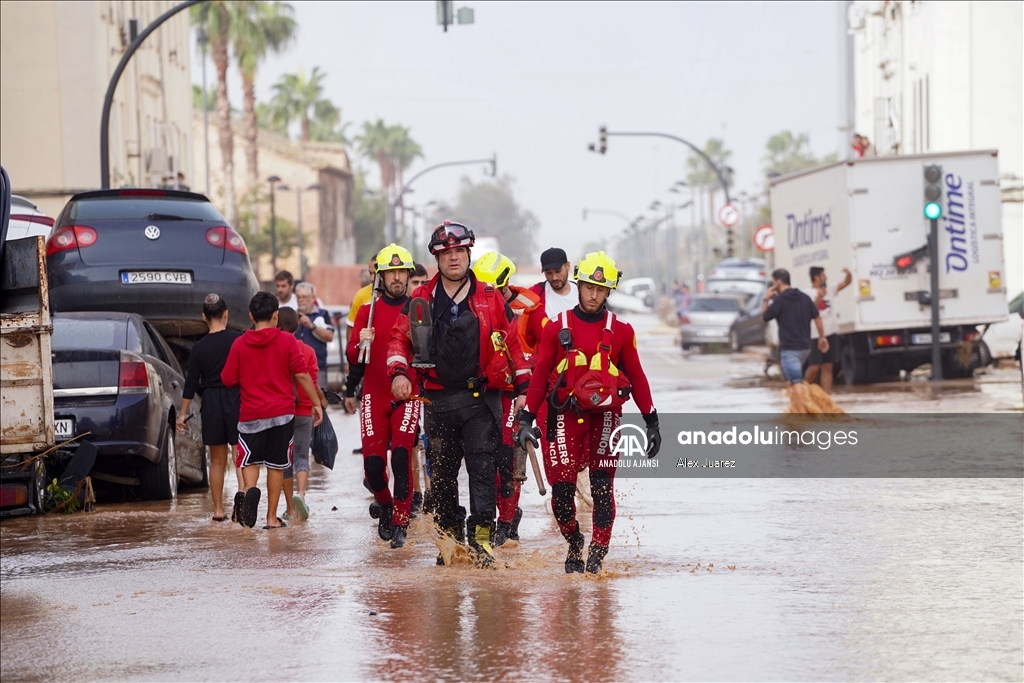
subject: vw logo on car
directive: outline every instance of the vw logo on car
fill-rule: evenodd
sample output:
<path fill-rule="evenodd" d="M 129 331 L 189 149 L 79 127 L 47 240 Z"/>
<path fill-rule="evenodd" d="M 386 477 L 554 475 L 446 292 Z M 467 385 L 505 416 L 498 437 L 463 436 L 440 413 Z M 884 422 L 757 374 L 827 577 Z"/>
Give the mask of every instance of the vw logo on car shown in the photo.
<path fill-rule="evenodd" d="M 144 233 L 147 238 L 151 240 L 157 240 L 160 236 L 160 229 L 154 225 L 150 225 L 145 228 Z"/>

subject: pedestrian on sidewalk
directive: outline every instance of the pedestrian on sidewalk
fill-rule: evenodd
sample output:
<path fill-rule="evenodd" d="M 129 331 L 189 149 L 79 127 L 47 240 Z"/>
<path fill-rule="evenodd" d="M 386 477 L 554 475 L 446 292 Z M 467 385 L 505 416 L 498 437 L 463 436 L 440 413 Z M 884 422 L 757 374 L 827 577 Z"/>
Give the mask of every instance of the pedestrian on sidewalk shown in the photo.
<path fill-rule="evenodd" d="M 242 507 L 241 523 L 251 528 L 256 523 L 260 492 L 257 484 L 261 465 L 267 468 L 267 523 L 264 529 L 275 529 L 286 525 L 276 512 L 283 486 L 283 472 L 291 464 L 294 429 L 295 403 L 295 383 L 309 396 L 317 395 L 297 338 L 276 328 L 279 316 L 277 297 L 267 292 L 257 292 L 249 303 L 249 314 L 254 326 L 235 341 L 228 355 L 221 377 L 226 387 L 240 387 L 238 454 L 235 463 L 242 467 L 246 489 L 243 495 L 236 495 L 236 504 Z M 313 426 L 321 422 L 323 415 L 320 405 L 312 405 Z"/>
<path fill-rule="evenodd" d="M 517 408 L 523 403 L 530 373 L 521 351 L 514 316 L 510 308 L 494 287 L 478 281 L 470 266 L 470 250 L 475 242 L 474 232 L 462 224 L 446 221 L 433 230 L 428 249 L 436 258 L 439 272 L 430 282 L 416 290 L 395 323 L 388 348 L 387 361 L 393 396 L 403 402 L 414 394 L 414 383 L 421 385 L 423 396 L 430 401 L 425 410 L 425 429 L 431 444 L 431 491 L 440 530 L 460 543 L 467 537 L 480 565 L 485 566 L 494 562 L 491 540 L 495 516 L 496 455 L 501 443 L 501 393 L 509 382 L 507 374 L 512 366 Z M 470 514 L 463 529 L 464 509 L 459 507 L 458 473 L 464 459 L 469 480 Z M 495 334 L 501 337 L 505 350 L 496 349 Z M 421 367 L 412 367 L 416 359 L 432 359 L 430 363 L 417 362 Z"/>
<path fill-rule="evenodd" d="M 370 517 L 378 520 L 378 536 L 397 549 L 406 544 L 413 494 L 413 453 L 419 429 L 420 404 L 411 396 L 401 401 L 395 401 L 391 391 L 391 381 L 388 375 L 388 346 L 392 329 L 408 301 L 407 288 L 414 266 L 411 254 L 403 248 L 391 243 L 379 252 L 376 259 L 381 288 L 370 322 L 370 304 L 364 304 L 357 313 L 346 353 L 350 369 L 345 388 L 345 410 L 351 415 L 357 411 L 356 388 L 362 382 L 360 431 L 365 480 L 375 500 L 370 507 Z M 360 350 L 363 343 L 369 343 L 369 362 L 360 361 Z M 387 470 L 389 451 L 391 468 L 394 478 L 393 494 L 389 489 Z"/>
<path fill-rule="evenodd" d="M 295 334 L 296 338 L 314 349 L 316 355 L 318 371 L 318 383 L 321 388 L 327 388 L 327 344 L 333 341 L 335 332 L 328 312 L 317 305 L 314 286 L 307 282 L 301 282 L 295 286 L 295 292 L 298 308 L 299 326 Z"/>
<path fill-rule="evenodd" d="M 314 403 L 321 406 L 325 416 L 328 403 L 325 395 L 317 383 L 318 373 L 315 351 L 305 343 L 300 342 L 300 348 L 317 394 L 311 398 L 300 388 L 296 386 L 294 440 L 292 452 L 292 463 L 284 472 L 284 496 L 286 503 L 286 512 L 283 518 L 287 520 L 294 518 L 303 521 L 309 518 L 309 508 L 305 499 L 307 491 L 310 468 L 309 459 L 313 428 L 312 415 L 312 407 Z M 281 307 L 278 312 L 278 328 L 289 334 L 294 334 L 299 326 L 298 312 L 288 307 Z"/>
<path fill-rule="evenodd" d="M 792 286 L 789 271 L 780 268 L 772 272 L 772 284 L 766 292 L 762 306 L 762 318 L 766 322 L 777 318 L 779 331 L 780 367 L 784 377 L 791 387 L 793 407 L 798 412 L 806 412 L 806 387 L 804 383 L 803 364 L 810 354 L 812 344 L 810 329 L 813 320 L 818 333 L 817 347 L 823 355 L 829 351 L 829 343 L 824 333 L 819 311 L 810 297 Z"/>
<path fill-rule="evenodd" d="M 807 384 L 813 384 L 818 378 L 822 391 L 830 394 L 833 383 L 834 364 L 838 362 L 838 323 L 832 303 L 840 292 L 852 283 L 852 273 L 843 267 L 844 279 L 836 285 L 828 283 L 825 268 L 818 266 L 811 266 L 809 272 L 812 288 L 804 293 L 811 297 L 819 313 L 823 330 L 829 346 L 828 351 L 824 353 L 817 348 L 817 341 L 819 337 L 817 326 L 812 324 L 810 330 L 812 343 L 804 379 Z"/>
<path fill-rule="evenodd" d="M 210 449 L 209 473 L 210 489 L 214 505 L 213 521 L 221 522 L 227 519 L 223 499 L 225 474 L 229 448 L 235 446 L 238 440 L 239 392 L 237 387 L 227 388 L 221 380 L 221 374 L 232 345 L 242 333 L 226 329 L 229 313 L 226 302 L 216 292 L 205 296 L 202 315 L 209 332 L 193 345 L 186 374 L 181 406 L 176 419 L 177 432 L 185 432 L 190 407 L 197 392 L 201 398 L 200 413 L 203 444 Z M 238 490 L 244 486 L 238 469 Z M 233 517 L 241 511 L 234 509 Z"/>
<path fill-rule="evenodd" d="M 520 415 L 516 440 L 524 449 L 529 441 L 537 446 L 541 432 L 546 433 L 544 457 L 545 473 L 552 490 L 552 510 L 560 530 L 568 544 L 565 573 L 599 573 L 608 551 L 615 514 L 614 483 L 616 464 L 611 436 L 620 424 L 621 408 L 631 394 L 647 424 L 648 458 L 658 454 L 661 442 L 659 422 L 649 384 L 638 355 L 635 333 L 631 325 L 617 318 L 606 306 L 608 294 L 619 284 L 620 274 L 613 260 L 603 252 L 588 253 L 575 268 L 574 277 L 578 283 L 578 305 L 552 319 L 544 328 L 524 411 Z M 585 564 L 582 555 L 585 539 L 577 523 L 575 497 L 578 472 L 589 466 L 593 513 L 593 535 Z"/>

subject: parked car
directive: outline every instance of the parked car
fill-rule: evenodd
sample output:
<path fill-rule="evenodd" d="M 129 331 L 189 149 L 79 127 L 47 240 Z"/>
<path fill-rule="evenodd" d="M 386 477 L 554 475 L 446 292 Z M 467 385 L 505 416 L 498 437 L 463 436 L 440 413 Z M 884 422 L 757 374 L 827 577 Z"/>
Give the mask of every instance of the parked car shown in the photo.
<path fill-rule="evenodd" d="M 259 289 L 243 238 L 232 228 L 204 195 L 174 190 L 124 189 L 87 192 L 73 196 L 59 216 L 47 244 L 47 265 L 51 304 L 55 312 L 118 310 L 142 315 L 171 342 L 183 361 L 193 342 L 208 331 L 201 315 L 204 297 L 214 291 L 227 301 L 230 313 L 229 326 L 242 331 L 249 327 L 248 302 Z"/>
<path fill-rule="evenodd" d="M 12 240 L 37 236 L 48 236 L 54 223 L 54 219 L 48 216 L 29 200 L 18 195 L 11 195 L 11 212 L 6 240 Z"/>
<path fill-rule="evenodd" d="M 1020 292 L 1008 305 L 1008 320 L 991 324 L 985 332 L 983 338 L 993 359 L 1006 358 L 1014 358 L 1021 333 L 1021 314 L 1024 303 L 1024 292 Z"/>
<path fill-rule="evenodd" d="M 191 404 L 195 417 L 188 421 L 185 434 L 175 432 L 176 415 L 181 403 L 185 376 L 164 338 L 138 314 L 119 312 L 79 312 L 54 315 L 52 337 L 54 426 L 58 442 L 89 432 L 87 438 L 99 451 L 91 476 L 95 479 L 137 487 L 142 496 L 149 499 L 168 499 L 176 496 L 179 479 L 189 484 L 206 485 L 208 481 L 208 459 L 201 437 L 200 399 Z"/>
<path fill-rule="evenodd" d="M 754 345 L 761 346 L 765 344 L 765 323 L 762 317 L 762 304 L 767 288 L 763 288 L 760 292 L 750 297 L 744 304 L 738 316 L 731 325 L 729 332 L 729 343 L 731 352 L 740 352 L 744 346 Z"/>
<path fill-rule="evenodd" d="M 619 285 L 616 291 L 632 296 L 640 300 L 646 307 L 653 308 L 655 304 L 655 296 L 656 284 L 654 278 L 644 277 L 625 279 Z"/>
<path fill-rule="evenodd" d="M 742 293 L 748 295 L 754 295 L 765 288 L 770 279 L 766 264 L 763 259 L 730 257 L 723 260 L 709 271 L 704 288 L 704 293 Z"/>
<path fill-rule="evenodd" d="M 723 294 L 698 294 L 692 296 L 689 310 L 686 316 L 680 316 L 682 348 L 688 349 L 694 346 L 701 347 L 711 344 L 724 344 L 729 342 L 729 334 L 732 324 L 737 318 L 747 297 L 740 294 L 735 295 Z"/>

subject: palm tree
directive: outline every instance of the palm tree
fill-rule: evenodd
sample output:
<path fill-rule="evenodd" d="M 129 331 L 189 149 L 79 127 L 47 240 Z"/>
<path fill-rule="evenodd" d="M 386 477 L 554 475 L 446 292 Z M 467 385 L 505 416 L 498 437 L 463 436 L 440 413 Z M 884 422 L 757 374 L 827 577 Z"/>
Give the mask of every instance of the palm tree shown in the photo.
<path fill-rule="evenodd" d="M 396 175 L 392 155 L 392 145 L 393 129 L 385 124 L 382 119 L 378 119 L 373 123 L 363 122 L 363 132 L 355 138 L 360 154 L 364 157 L 379 164 L 381 177 L 381 190 L 386 193 L 393 187 Z"/>
<path fill-rule="evenodd" d="M 790 131 L 786 130 L 769 138 L 766 147 L 768 153 L 763 157 L 765 177 L 785 174 L 815 165 L 816 161 L 809 149 L 809 139 L 807 134 L 803 133 L 794 136 Z"/>
<path fill-rule="evenodd" d="M 310 125 L 315 116 L 317 106 L 326 101 L 322 98 L 323 87 L 322 82 L 327 75 L 315 66 L 307 80 L 302 69 L 296 74 L 283 74 L 273 87 L 275 94 L 271 103 L 275 111 L 275 117 L 280 121 L 288 123 L 297 119 L 300 124 L 300 139 L 307 143 L 311 138 Z"/>
<path fill-rule="evenodd" d="M 720 187 L 718 177 L 714 170 L 708 166 L 706 161 L 697 155 L 691 153 L 687 160 L 687 166 L 690 171 L 687 176 L 687 182 L 694 187 L 709 187 L 709 216 L 714 216 L 714 196 Z M 702 151 L 719 169 L 727 186 L 732 186 L 732 170 L 727 164 L 732 152 L 726 149 L 723 140 L 715 138 L 709 138 L 706 142 Z"/>
<path fill-rule="evenodd" d="M 225 202 L 225 212 L 228 223 L 234 226 L 238 217 L 234 186 L 233 135 L 231 124 L 231 112 L 227 87 L 227 72 L 229 64 L 229 47 L 233 40 L 239 17 L 249 11 L 250 1 L 213 0 L 195 5 L 190 10 L 191 24 L 203 27 L 209 37 L 211 53 L 217 74 L 216 97 L 216 113 L 218 124 L 218 133 L 222 162 Z"/>
<path fill-rule="evenodd" d="M 328 100 L 320 100 L 314 108 L 314 117 L 310 123 L 310 136 L 311 140 L 322 142 L 339 142 L 345 145 L 350 144 L 345 132 L 350 122 L 338 126 L 341 120 L 341 110 Z"/>
<path fill-rule="evenodd" d="M 404 171 L 418 158 L 423 158 L 422 148 L 409 136 L 410 130 L 400 125 L 396 125 L 389 128 L 389 156 L 392 162 L 395 174 L 396 189 L 399 193 L 404 186 Z M 398 224 L 404 226 L 404 206 L 403 197 L 399 194 L 398 204 L 400 215 Z"/>
<path fill-rule="evenodd" d="M 257 138 L 257 123 L 255 81 L 258 65 L 269 52 L 279 52 L 295 38 L 297 28 L 292 5 L 275 0 L 271 2 L 265 1 L 242 3 L 246 5 L 246 11 L 237 16 L 232 45 L 242 78 L 243 92 L 243 132 L 246 143 L 246 156 L 249 186 L 254 188 L 259 181 Z"/>

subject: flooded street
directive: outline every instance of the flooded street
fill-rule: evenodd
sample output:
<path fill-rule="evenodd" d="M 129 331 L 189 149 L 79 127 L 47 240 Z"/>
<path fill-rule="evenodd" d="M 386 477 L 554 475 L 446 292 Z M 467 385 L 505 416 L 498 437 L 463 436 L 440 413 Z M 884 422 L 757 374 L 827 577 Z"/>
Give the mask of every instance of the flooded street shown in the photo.
<path fill-rule="evenodd" d="M 396 551 L 378 540 L 361 480 L 361 457 L 349 455 L 358 442 L 357 420 L 334 408 L 329 413 L 343 445 L 334 471 L 312 468 L 309 521 L 271 532 L 209 521 L 213 509 L 206 492 L 183 492 L 175 503 L 102 504 L 91 514 L 8 519 L 0 525 L 0 652 L 3 681 L 98 680 L 350 680 L 380 679 L 509 680 L 1021 680 L 1024 675 L 1024 486 L 1020 479 L 618 479 L 618 515 L 605 573 L 596 578 L 562 573 L 565 547 L 547 503 L 531 480 L 523 487 L 521 541 L 496 549 L 502 568 L 482 571 L 465 562 L 439 569 L 431 524 L 421 516 L 412 521 L 407 547 Z M 668 331 L 649 318 L 638 318 L 642 357 L 653 382 L 659 412 L 764 412 L 784 409 L 780 382 L 764 378 L 762 351 L 684 356 Z M 933 388 L 921 380 L 835 392 L 838 404 L 855 412 L 984 412 L 1021 410 L 1020 375 L 1014 368 Z M 584 534 L 590 533 L 589 513 L 579 515 Z"/>

